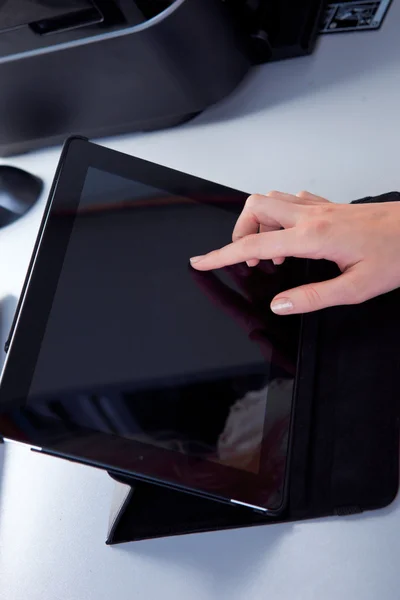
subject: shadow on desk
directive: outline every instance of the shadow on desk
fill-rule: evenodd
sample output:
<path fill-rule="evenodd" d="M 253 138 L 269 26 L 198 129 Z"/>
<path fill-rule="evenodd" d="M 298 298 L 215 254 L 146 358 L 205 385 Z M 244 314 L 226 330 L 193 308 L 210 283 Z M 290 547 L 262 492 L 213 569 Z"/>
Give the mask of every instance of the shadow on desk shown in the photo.
<path fill-rule="evenodd" d="M 139 542 L 113 548 L 111 552 L 120 552 L 143 556 L 160 561 L 169 562 L 173 565 L 182 567 L 182 572 L 195 569 L 204 577 L 204 581 L 214 588 L 220 588 L 226 594 L 227 589 L 232 588 L 232 594 L 241 584 L 246 573 L 250 574 L 264 568 L 270 556 L 274 556 L 277 548 L 285 536 L 293 534 L 294 530 L 294 524 L 289 523 L 277 526 L 258 527 L 217 532 L 196 534 Z"/>
<path fill-rule="evenodd" d="M 400 5 L 393 4 L 381 31 L 373 32 L 338 34 L 326 37 L 317 45 L 314 55 L 272 63 L 253 68 L 250 74 L 239 88 L 225 100 L 200 115 L 185 127 L 233 120 L 251 114 L 256 114 L 270 107 L 294 102 L 302 97 L 312 97 L 322 90 L 329 90 L 333 87 L 357 80 L 366 76 L 376 78 L 378 87 L 384 70 L 393 71 L 394 64 L 400 66 L 400 46 L 393 41 L 397 38 L 397 20 L 400 16 Z M 360 97 L 354 98 L 357 102 L 365 102 L 369 99 L 361 93 Z"/>

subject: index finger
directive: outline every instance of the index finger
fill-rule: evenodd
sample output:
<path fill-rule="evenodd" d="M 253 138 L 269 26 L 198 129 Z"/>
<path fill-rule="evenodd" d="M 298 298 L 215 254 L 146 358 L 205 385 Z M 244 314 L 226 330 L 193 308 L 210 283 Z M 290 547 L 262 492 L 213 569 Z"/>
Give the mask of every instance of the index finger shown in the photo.
<path fill-rule="evenodd" d="M 272 259 L 278 257 L 312 257 L 312 249 L 309 244 L 304 238 L 300 238 L 295 228 L 288 229 L 250 235 L 217 250 L 211 252 L 203 256 L 199 256 L 191 258 L 191 263 L 194 268 L 204 271 L 208 270 L 217 269 L 227 266 L 255 259 L 263 260 Z"/>

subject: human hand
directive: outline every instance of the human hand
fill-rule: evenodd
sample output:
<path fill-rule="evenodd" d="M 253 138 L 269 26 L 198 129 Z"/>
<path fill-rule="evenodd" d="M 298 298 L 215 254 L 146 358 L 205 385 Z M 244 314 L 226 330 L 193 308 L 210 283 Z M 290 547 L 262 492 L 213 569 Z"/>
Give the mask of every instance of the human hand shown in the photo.
<path fill-rule="evenodd" d="M 341 205 L 333 203 L 307 192 L 302 192 L 295 196 L 278 192 L 270 192 L 267 196 L 253 195 L 249 197 L 233 231 L 233 243 L 203 256 L 191 258 L 191 264 L 195 269 L 203 271 L 215 269 L 246 261 L 250 267 L 257 265 L 260 259 L 271 259 L 278 265 L 287 257 L 325 259 L 336 263 L 342 274 L 328 281 L 304 285 L 278 294 L 271 302 L 271 310 L 277 314 L 305 313 L 336 305 L 357 304 L 394 289 L 400 286 L 400 202 L 352 205 Z"/>

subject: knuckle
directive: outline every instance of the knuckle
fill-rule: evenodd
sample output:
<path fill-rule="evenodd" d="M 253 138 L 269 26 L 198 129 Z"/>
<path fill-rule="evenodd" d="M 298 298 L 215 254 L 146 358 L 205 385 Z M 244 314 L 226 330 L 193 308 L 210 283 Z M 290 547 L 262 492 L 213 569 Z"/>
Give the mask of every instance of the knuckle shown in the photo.
<path fill-rule="evenodd" d="M 314 206 L 323 208 L 328 206 L 332 204 L 330 201 L 325 198 L 315 194 L 307 190 L 301 190 L 296 194 L 299 198 L 310 201 Z"/>
<path fill-rule="evenodd" d="M 306 219 L 304 223 L 304 233 L 309 237 L 318 238 L 316 239 L 324 238 L 331 232 L 332 226 L 332 221 L 328 212 L 322 207 L 318 207 L 317 210 L 312 212 Z"/>
<path fill-rule="evenodd" d="M 256 251 L 259 246 L 259 239 L 261 237 L 257 234 L 252 234 L 245 237 L 241 239 L 242 246 L 245 251 Z"/>
<path fill-rule="evenodd" d="M 262 240 L 260 234 L 252 234 L 245 237 L 240 240 L 241 248 L 240 253 L 243 258 L 243 260 L 260 259 L 262 258 Z"/>
<path fill-rule="evenodd" d="M 247 198 L 245 205 L 246 208 L 251 209 L 258 205 L 259 205 L 262 200 L 262 196 L 258 194 L 253 194 Z"/>
<path fill-rule="evenodd" d="M 315 220 L 313 227 L 315 235 L 316 236 L 322 238 L 324 238 L 330 232 L 331 228 L 331 223 L 327 218 L 319 217 L 319 218 Z"/>
<path fill-rule="evenodd" d="M 276 190 L 271 190 L 273 191 L 270 191 L 265 195 L 269 197 L 279 196 L 281 192 L 280 192 Z"/>
<path fill-rule="evenodd" d="M 353 272 L 349 278 L 345 276 L 337 292 L 338 300 L 338 304 L 349 305 L 357 305 L 362 303 L 369 299 L 371 296 L 370 290 L 367 279 L 359 273 L 355 273 Z"/>
<path fill-rule="evenodd" d="M 335 214 L 337 210 L 337 206 L 336 206 L 332 203 L 328 201 L 323 201 L 323 203 L 316 206 L 316 210 L 318 211 L 320 215 L 325 217 L 326 218 L 331 218 Z"/>
<path fill-rule="evenodd" d="M 309 285 L 302 289 L 307 302 L 307 304 L 313 309 L 314 309 L 322 305 L 322 300 L 317 288 L 313 285 Z"/>

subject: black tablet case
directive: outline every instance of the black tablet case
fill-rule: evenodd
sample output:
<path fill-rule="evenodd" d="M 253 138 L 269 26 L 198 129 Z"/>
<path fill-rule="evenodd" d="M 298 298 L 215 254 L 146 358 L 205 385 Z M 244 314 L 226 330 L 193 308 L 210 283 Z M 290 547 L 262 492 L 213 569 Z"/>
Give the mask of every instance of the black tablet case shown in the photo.
<path fill-rule="evenodd" d="M 151 484 L 111 475 L 118 480 L 120 496 L 111 515 L 107 543 L 112 544 L 158 537 L 300 520 L 333 515 L 347 515 L 380 508 L 389 504 L 397 495 L 399 474 L 398 461 L 399 448 L 400 378 L 400 322 L 398 315 L 400 304 L 400 289 L 360 305 L 328 309 L 305 317 L 298 399 L 295 412 L 287 507 L 279 517 L 273 518 L 243 508 L 228 505 Z M 337 275 L 337 267 L 324 261 L 315 261 L 311 263 L 311 279 L 316 281 Z M 357 202 L 399 201 L 400 193 L 391 193 L 375 198 L 367 198 Z"/>

